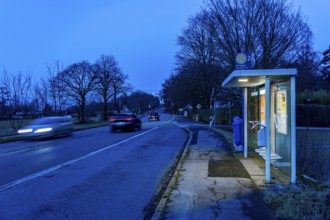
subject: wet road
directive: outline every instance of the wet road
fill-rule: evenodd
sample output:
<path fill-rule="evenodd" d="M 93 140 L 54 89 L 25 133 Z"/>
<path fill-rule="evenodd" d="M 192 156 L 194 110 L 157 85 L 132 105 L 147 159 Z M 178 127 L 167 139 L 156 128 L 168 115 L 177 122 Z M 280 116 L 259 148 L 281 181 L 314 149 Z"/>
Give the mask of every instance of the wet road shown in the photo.
<path fill-rule="evenodd" d="M 142 131 L 132 132 L 110 133 L 108 127 L 97 128 L 74 133 L 71 137 L 42 141 L 29 142 L 21 141 L 0 145 L 0 167 L 2 171 L 0 178 L 2 189 L 0 193 L 0 219 L 114 219 L 143 219 L 149 205 L 160 186 L 162 177 L 173 163 L 186 142 L 187 136 L 184 129 L 172 124 L 173 117 L 169 115 L 162 115 L 162 122 L 144 123 Z"/>

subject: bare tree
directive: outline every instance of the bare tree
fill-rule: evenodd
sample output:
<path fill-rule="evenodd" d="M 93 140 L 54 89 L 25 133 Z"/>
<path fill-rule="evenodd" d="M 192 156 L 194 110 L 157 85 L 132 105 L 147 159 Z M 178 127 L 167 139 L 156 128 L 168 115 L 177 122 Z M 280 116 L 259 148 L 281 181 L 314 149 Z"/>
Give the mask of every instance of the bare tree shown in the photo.
<path fill-rule="evenodd" d="M 286 67 L 288 63 L 293 63 L 299 56 L 301 50 L 311 44 L 311 32 L 308 26 L 302 17 L 299 11 L 295 11 L 292 6 L 287 0 L 206 0 L 204 9 L 193 17 L 188 20 L 188 26 L 184 29 L 178 39 L 178 43 L 181 47 L 177 57 L 178 64 L 177 73 L 180 77 L 184 76 L 183 72 L 189 72 L 189 76 L 185 81 L 173 80 L 177 77 L 171 77 L 172 83 L 166 85 L 168 90 L 168 85 L 175 85 L 180 87 L 172 90 L 172 92 L 180 89 L 182 94 L 184 89 L 190 89 L 185 86 L 189 79 L 189 84 L 194 87 L 196 94 L 195 100 L 202 101 L 202 106 L 207 108 L 210 102 L 211 96 L 221 92 L 220 98 L 225 102 L 233 97 L 237 97 L 242 92 L 239 90 L 226 90 L 220 89 L 220 84 L 228 74 L 235 69 L 235 57 L 237 52 L 250 52 L 253 54 L 254 62 L 253 68 L 273 68 Z"/>
<path fill-rule="evenodd" d="M 15 75 L 13 74 L 9 74 L 5 69 L 1 79 L 1 87 L 6 88 L 7 92 L 8 98 L 7 102 L 9 107 L 9 114 L 11 127 L 16 131 L 21 127 L 24 119 L 29 113 L 29 108 L 28 110 L 29 103 L 31 99 L 30 95 L 32 78 L 31 74 L 27 73 L 25 74 L 19 73 Z"/>
<path fill-rule="evenodd" d="M 305 48 L 301 48 L 300 53 L 297 59 L 292 64 L 288 64 L 289 67 L 293 67 L 297 68 L 298 73 L 299 73 L 296 78 L 296 91 L 299 92 L 303 92 L 306 90 L 313 91 L 315 90 L 326 89 L 326 84 L 325 80 L 323 80 L 319 70 L 321 60 L 320 59 L 320 54 L 313 51 L 311 47 L 310 48 L 307 44 Z"/>
<path fill-rule="evenodd" d="M 322 53 L 323 55 L 323 57 L 321 61 L 321 72 L 325 81 L 328 83 L 328 89 L 330 85 L 330 47 L 329 45 L 328 49 L 327 49 Z"/>
<path fill-rule="evenodd" d="M 186 78 L 186 80 L 181 82 L 181 84 L 189 84 L 190 87 L 182 85 L 180 87 L 189 90 L 193 90 L 194 92 L 190 91 L 182 92 L 185 94 L 196 94 L 195 99 L 205 108 L 209 108 L 215 97 L 220 91 L 220 84 L 226 75 L 225 74 L 221 67 L 221 61 L 218 54 L 217 47 L 217 32 L 214 24 L 210 17 L 210 13 L 204 10 L 189 19 L 187 27 L 183 29 L 182 33 L 178 38 L 178 43 L 181 47 L 181 48 L 177 55 L 177 61 L 178 65 L 177 72 L 181 75 L 180 78 Z M 184 77 L 187 72 L 190 72 L 188 77 Z M 172 97 L 173 101 L 176 97 Z"/>
<path fill-rule="evenodd" d="M 182 68 L 183 69 L 178 70 L 176 74 L 172 74 L 162 85 L 162 97 L 164 100 L 165 108 L 171 112 L 175 112 L 177 109 L 186 107 L 189 103 L 190 105 L 195 106 L 200 102 L 198 92 L 195 88 L 196 83 L 196 77 L 193 77 L 194 72 L 190 71 L 190 69 L 186 69 Z"/>
<path fill-rule="evenodd" d="M 35 105 L 36 103 L 38 111 L 41 111 L 43 116 L 47 116 L 50 114 L 48 106 L 49 106 L 49 99 L 48 101 L 49 96 L 48 91 L 49 91 L 49 87 L 47 81 L 44 79 L 40 79 L 40 83 L 36 83 L 34 87 Z"/>
<path fill-rule="evenodd" d="M 181 48 L 177 55 L 177 61 L 180 63 L 186 63 L 191 62 L 201 64 L 203 69 L 205 71 L 218 61 L 216 43 L 215 38 L 216 40 L 217 33 L 212 22 L 209 18 L 210 18 L 210 14 L 206 11 L 202 11 L 195 16 L 189 19 L 187 27 L 183 29 L 182 33 L 178 38 L 178 43 L 181 47 Z"/>
<path fill-rule="evenodd" d="M 118 63 L 113 56 L 109 55 L 108 56 L 102 55 L 101 56 L 96 62 L 94 66 L 94 70 L 96 77 L 96 92 L 102 97 L 103 107 L 103 113 L 102 118 L 103 120 L 107 120 L 108 116 L 108 103 L 115 92 L 113 84 L 116 79 L 117 75 L 119 75 L 121 71 L 118 65 Z"/>
<path fill-rule="evenodd" d="M 138 114 L 142 112 L 146 112 L 146 111 L 150 110 L 159 106 L 159 101 L 158 97 L 155 96 L 144 92 L 142 91 L 134 91 L 134 92 L 129 95 L 130 96 L 124 97 L 128 100 L 126 100 L 127 104 L 127 108 L 134 112 Z"/>
<path fill-rule="evenodd" d="M 115 107 L 118 113 L 120 113 L 120 107 L 118 102 L 118 98 L 121 94 L 125 94 L 124 95 L 132 89 L 131 84 L 130 86 L 127 82 L 128 78 L 128 75 L 124 74 L 122 71 L 118 71 L 114 74 L 112 83 L 113 95 L 113 96 Z"/>
<path fill-rule="evenodd" d="M 0 86 L 0 119 L 3 119 L 8 117 L 8 108 L 7 103 L 9 100 L 9 92 L 7 88 L 3 86 Z"/>
<path fill-rule="evenodd" d="M 60 79 L 64 76 L 62 74 L 58 74 L 63 71 L 63 67 L 58 60 L 53 65 L 49 64 L 46 66 L 48 73 L 48 79 L 47 77 L 48 82 L 49 92 L 50 98 L 52 102 L 49 104 L 52 104 L 53 110 L 58 115 L 62 114 L 63 109 L 65 105 L 67 102 L 67 98 L 65 95 L 65 88 L 63 84 L 64 80 Z"/>
<path fill-rule="evenodd" d="M 96 78 L 91 65 L 86 61 L 81 61 L 83 62 L 73 64 L 68 67 L 62 72 L 59 74 L 59 78 L 63 83 L 65 90 L 66 94 L 71 97 L 76 101 L 79 108 L 79 112 L 78 119 L 80 123 L 85 123 L 86 119 L 85 108 L 87 99 L 87 95 L 92 92 L 95 88 L 95 80 Z"/>
<path fill-rule="evenodd" d="M 276 68 L 281 67 L 282 60 L 293 60 L 297 58 L 300 48 L 310 43 L 311 32 L 299 11 L 295 11 L 292 5 L 286 0 L 266 0 L 262 1 L 254 0 L 209 0 L 207 6 L 216 25 L 218 36 L 218 49 L 220 57 L 225 61 L 224 63 L 229 69 L 233 70 L 235 65 L 235 54 L 238 52 L 252 52 L 255 63 L 254 68 Z"/>

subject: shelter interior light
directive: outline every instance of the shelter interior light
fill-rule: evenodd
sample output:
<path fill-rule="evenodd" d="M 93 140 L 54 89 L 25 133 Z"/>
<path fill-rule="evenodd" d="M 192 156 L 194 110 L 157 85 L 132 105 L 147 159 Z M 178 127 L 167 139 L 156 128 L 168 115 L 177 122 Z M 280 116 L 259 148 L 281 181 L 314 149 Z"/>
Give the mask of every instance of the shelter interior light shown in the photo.
<path fill-rule="evenodd" d="M 264 95 L 265 93 L 265 88 L 261 88 L 263 89 L 260 89 L 259 93 L 260 91 L 260 95 Z"/>
<path fill-rule="evenodd" d="M 246 78 L 241 78 L 237 80 L 240 82 L 248 82 L 248 79 Z"/>

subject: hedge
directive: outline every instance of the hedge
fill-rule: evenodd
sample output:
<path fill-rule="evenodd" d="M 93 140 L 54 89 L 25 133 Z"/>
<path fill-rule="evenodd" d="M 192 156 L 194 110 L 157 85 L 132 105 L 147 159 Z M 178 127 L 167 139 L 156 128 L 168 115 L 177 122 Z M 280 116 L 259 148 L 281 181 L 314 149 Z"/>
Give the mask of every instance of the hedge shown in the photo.
<path fill-rule="evenodd" d="M 306 126 L 315 127 L 330 127 L 330 105 L 317 105 L 297 104 L 296 107 L 296 126 L 303 127 L 308 127 Z M 230 111 L 228 107 L 224 108 L 217 109 L 216 114 L 216 124 L 227 125 L 231 125 L 233 116 L 237 116 L 242 117 L 242 113 L 241 108 L 231 108 Z M 190 117 L 195 119 L 196 114 L 199 113 L 199 121 L 208 123 L 210 120 L 210 116 L 213 116 L 215 110 L 209 109 L 202 109 L 198 111 L 197 110 L 193 111 L 192 110 L 188 111 Z"/>

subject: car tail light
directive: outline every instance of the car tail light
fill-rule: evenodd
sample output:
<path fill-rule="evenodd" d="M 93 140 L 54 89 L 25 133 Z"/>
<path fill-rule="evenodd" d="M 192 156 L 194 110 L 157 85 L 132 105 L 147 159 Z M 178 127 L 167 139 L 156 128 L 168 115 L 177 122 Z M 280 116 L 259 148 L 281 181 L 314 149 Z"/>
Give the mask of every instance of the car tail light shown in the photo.
<path fill-rule="evenodd" d="M 113 118 L 108 119 L 109 122 L 113 122 L 117 119 Z"/>
<path fill-rule="evenodd" d="M 135 119 L 131 117 L 126 118 L 123 120 L 127 121 L 131 121 Z"/>

